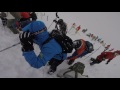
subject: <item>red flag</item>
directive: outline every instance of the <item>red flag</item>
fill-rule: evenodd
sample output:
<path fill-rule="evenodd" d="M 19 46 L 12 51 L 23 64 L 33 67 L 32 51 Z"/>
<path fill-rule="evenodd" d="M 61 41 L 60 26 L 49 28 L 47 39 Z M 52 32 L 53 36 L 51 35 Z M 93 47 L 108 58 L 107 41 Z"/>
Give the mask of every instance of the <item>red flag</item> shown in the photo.
<path fill-rule="evenodd" d="M 111 45 L 112 44 L 108 45 L 104 48 L 109 48 Z"/>
<path fill-rule="evenodd" d="M 76 29 L 76 31 L 79 31 L 81 28 L 81 26 L 78 26 Z"/>
<path fill-rule="evenodd" d="M 72 26 L 74 29 L 76 25 L 74 22 Z"/>

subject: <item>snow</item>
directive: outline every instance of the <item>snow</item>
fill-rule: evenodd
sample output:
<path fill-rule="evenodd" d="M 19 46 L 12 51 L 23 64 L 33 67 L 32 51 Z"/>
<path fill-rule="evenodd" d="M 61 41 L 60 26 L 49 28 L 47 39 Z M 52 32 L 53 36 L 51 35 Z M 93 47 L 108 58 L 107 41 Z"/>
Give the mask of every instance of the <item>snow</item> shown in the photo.
<path fill-rule="evenodd" d="M 92 33 L 102 38 L 107 44 L 111 44 L 111 48 L 115 48 L 115 50 L 120 50 L 120 44 L 119 40 L 120 36 L 119 37 L 120 30 L 119 32 L 120 26 L 120 12 L 59 12 L 58 14 L 60 18 L 64 19 L 68 26 L 68 31 L 73 23 L 75 22 L 77 26 L 81 25 L 81 30 L 86 28 L 88 29 L 87 33 Z M 67 61 L 64 61 L 58 68 L 54 75 L 48 75 L 47 72 L 49 68 L 48 66 L 45 66 L 39 69 L 37 69 L 30 67 L 31 66 L 27 63 L 22 55 L 21 49 L 21 45 L 20 44 L 16 46 L 0 53 L 0 78 L 57 78 L 56 75 L 59 71 L 59 70 L 68 68 Z M 75 62 L 79 62 L 80 61 L 84 63 L 86 67 L 85 68 L 84 74 L 87 75 L 89 75 L 90 78 L 120 78 L 120 61 L 119 63 L 120 56 L 118 56 L 107 65 L 106 64 L 105 65 L 106 61 L 103 61 L 102 63 L 91 66 L 89 64 L 90 62 L 88 57 L 85 61 L 85 57 L 77 59 Z M 5 29 L 2 25 L 2 24 L 0 20 L 0 50 L 2 50 L 3 49 L 19 42 L 19 35 L 14 35 L 6 26 Z M 55 12 L 37 12 L 37 14 L 39 18 L 38 20 L 43 20 L 48 28 L 56 17 L 55 16 Z M 101 46 L 101 44 L 93 41 L 80 31 L 76 34 L 74 34 L 74 30 L 72 30 L 68 33 L 68 37 L 69 36 L 74 40 L 82 38 L 89 41 L 96 44 L 94 46 L 96 49 Z M 91 56 L 94 57 L 95 57 L 100 54 L 103 50 L 103 45 L 96 53 Z M 37 45 L 34 45 L 36 54 L 38 55 L 40 51 Z M 53 23 L 49 30 L 50 31 L 55 28 L 55 24 Z M 48 20 L 47 22 L 47 18 L 48 16 Z M 68 56 L 70 55 L 72 54 L 68 54 Z"/>

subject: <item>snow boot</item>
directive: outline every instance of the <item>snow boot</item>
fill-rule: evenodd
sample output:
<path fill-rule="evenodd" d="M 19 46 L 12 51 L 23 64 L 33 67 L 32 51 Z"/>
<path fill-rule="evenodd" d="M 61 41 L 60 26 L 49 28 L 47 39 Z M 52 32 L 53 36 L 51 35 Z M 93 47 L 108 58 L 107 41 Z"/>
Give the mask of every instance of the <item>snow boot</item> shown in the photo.
<path fill-rule="evenodd" d="M 74 60 L 69 60 L 68 63 L 68 65 L 72 65 L 74 62 Z"/>

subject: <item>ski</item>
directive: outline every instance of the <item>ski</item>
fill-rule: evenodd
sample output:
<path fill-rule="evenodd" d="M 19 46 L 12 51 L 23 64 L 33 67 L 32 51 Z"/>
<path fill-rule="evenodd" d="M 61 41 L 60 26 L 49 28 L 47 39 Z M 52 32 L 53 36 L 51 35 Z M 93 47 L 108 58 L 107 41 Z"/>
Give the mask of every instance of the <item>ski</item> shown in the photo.
<path fill-rule="evenodd" d="M 76 29 L 75 34 L 78 33 L 78 32 L 81 28 L 80 24 Z"/>
<path fill-rule="evenodd" d="M 85 60 L 95 53 L 96 52 L 101 48 L 101 46 L 92 53 L 83 60 Z"/>
<path fill-rule="evenodd" d="M 74 27 L 75 29 L 76 24 L 74 22 L 73 24 L 69 30 L 67 31 L 70 32 Z"/>

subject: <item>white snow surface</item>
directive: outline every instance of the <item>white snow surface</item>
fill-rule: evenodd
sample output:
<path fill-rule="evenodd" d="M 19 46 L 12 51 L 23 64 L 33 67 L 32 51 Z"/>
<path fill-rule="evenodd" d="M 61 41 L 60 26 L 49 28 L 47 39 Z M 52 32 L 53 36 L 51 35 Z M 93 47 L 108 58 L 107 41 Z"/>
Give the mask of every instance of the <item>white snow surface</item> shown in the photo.
<path fill-rule="evenodd" d="M 78 39 L 82 39 L 90 41 L 93 43 L 95 43 L 94 48 L 96 49 L 101 46 L 101 44 L 97 42 L 91 41 L 92 40 L 85 35 L 88 33 L 92 33 L 102 38 L 107 44 L 111 44 L 111 48 L 113 48 L 116 50 L 120 50 L 120 40 L 119 42 L 120 36 L 120 12 L 58 12 L 59 17 L 63 19 L 67 23 L 68 27 L 68 31 L 74 22 L 77 26 L 81 25 L 81 30 L 87 28 L 88 30 L 85 34 L 80 31 L 76 34 L 74 34 L 75 30 L 74 29 L 70 31 L 67 35 L 71 37 L 74 40 Z M 68 68 L 67 61 L 65 60 L 59 67 L 58 65 L 57 71 L 53 74 L 55 75 L 48 75 L 47 72 L 49 68 L 48 66 L 43 66 L 42 68 L 38 69 L 36 69 L 30 66 L 26 61 L 22 55 L 21 46 L 20 44 L 16 46 L 0 53 L 0 78 L 57 78 L 56 75 L 59 71 L 59 70 Z M 105 65 L 106 61 L 103 61 L 103 62 L 99 64 L 95 64 L 94 66 L 91 66 L 89 65 L 90 61 L 88 57 L 85 61 L 85 57 L 77 59 L 75 62 L 79 62 L 79 61 L 85 64 L 86 67 L 85 68 L 84 74 L 89 76 L 91 78 L 120 78 L 120 56 L 119 56 L 114 59 L 107 65 L 106 64 Z M 19 36 L 18 34 L 16 35 L 11 32 L 6 26 L 5 29 L 2 25 L 1 19 L 0 21 L 0 50 L 1 50 L 19 42 Z M 38 16 L 38 20 L 42 20 L 46 25 L 48 28 L 52 22 L 56 17 L 55 14 L 57 12 L 36 12 Z M 102 52 L 104 48 L 103 49 L 103 45 L 96 53 L 91 56 L 94 57 L 94 58 Z M 37 55 L 39 54 L 40 50 L 39 50 L 37 45 L 34 45 L 35 51 Z M 51 31 L 55 26 L 54 22 L 53 25 L 50 27 L 48 31 Z M 72 54 L 68 54 L 69 57 Z M 47 18 L 48 16 L 48 20 L 47 22 Z"/>

